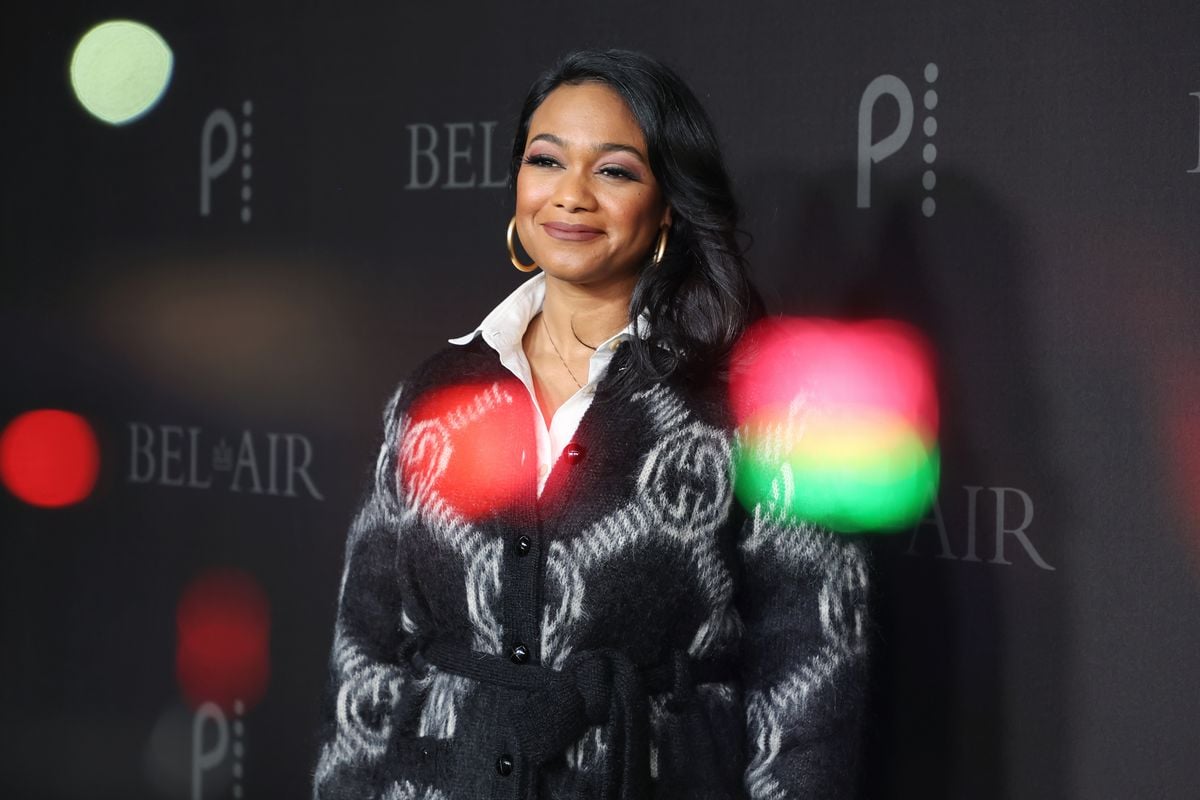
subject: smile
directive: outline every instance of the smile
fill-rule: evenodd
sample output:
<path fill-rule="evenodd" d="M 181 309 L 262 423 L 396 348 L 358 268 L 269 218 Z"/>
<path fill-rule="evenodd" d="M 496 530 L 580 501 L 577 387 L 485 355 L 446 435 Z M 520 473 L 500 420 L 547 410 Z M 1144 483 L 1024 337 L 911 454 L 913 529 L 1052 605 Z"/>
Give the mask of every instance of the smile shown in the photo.
<path fill-rule="evenodd" d="M 542 225 L 544 231 L 552 238 L 564 241 L 590 241 L 603 235 L 603 230 L 584 225 L 550 222 Z"/>

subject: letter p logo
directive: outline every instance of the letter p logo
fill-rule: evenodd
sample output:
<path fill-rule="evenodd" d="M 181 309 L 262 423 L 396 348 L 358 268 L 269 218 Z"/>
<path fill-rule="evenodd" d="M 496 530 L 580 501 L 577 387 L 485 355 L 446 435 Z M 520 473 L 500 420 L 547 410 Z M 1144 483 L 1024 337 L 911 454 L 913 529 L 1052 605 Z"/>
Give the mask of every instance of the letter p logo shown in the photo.
<path fill-rule="evenodd" d="M 869 208 L 871 204 L 871 167 L 897 152 L 907 141 L 912 129 L 914 114 L 914 108 L 911 94 L 905 83 L 893 75 L 880 75 L 869 83 L 860 100 L 858 120 L 857 177 L 857 208 Z M 876 102 L 884 95 L 894 97 L 899 107 L 899 119 L 895 129 L 885 137 L 877 141 L 873 137 L 873 113 Z"/>

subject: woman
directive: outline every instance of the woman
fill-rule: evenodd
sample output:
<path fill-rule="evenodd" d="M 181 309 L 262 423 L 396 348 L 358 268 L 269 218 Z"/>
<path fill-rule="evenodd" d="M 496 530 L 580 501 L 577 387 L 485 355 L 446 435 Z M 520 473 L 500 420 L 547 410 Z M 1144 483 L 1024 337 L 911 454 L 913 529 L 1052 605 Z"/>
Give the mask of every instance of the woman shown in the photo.
<path fill-rule="evenodd" d="M 744 512 L 732 499 L 731 434 L 721 372 L 731 346 L 758 309 L 735 235 L 737 211 L 709 119 L 689 89 L 667 68 L 635 52 L 573 53 L 533 85 L 519 120 L 510 170 L 517 203 L 507 242 L 515 266 L 542 271 L 497 307 L 478 328 L 420 367 L 389 405 L 374 490 L 351 528 L 335 635 L 330 710 L 314 784 L 321 798 L 824 798 L 846 796 L 853 781 L 861 694 L 864 569 L 858 549 L 761 507 Z M 519 261 L 514 232 L 532 261 Z"/>

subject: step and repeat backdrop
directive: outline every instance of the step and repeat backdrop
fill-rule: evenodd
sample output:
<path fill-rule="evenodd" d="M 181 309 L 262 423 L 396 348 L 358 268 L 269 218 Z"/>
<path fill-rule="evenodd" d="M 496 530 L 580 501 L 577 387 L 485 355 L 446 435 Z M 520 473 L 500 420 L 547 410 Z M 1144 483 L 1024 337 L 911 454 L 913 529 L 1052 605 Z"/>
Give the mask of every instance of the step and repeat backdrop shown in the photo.
<path fill-rule="evenodd" d="M 910 322 L 934 343 L 941 405 L 941 485 L 936 504 L 915 528 L 874 538 L 873 677 L 864 798 L 1192 798 L 1200 784 L 1200 125 L 1200 8 L 1193 2 L 732 3 L 728 2 L 382 4 L 93 2 L 10 10 L 2 27 L 4 180 L 0 275 L 0 642 L 0 783 L 7 798 L 276 798 L 308 795 L 346 529 L 371 471 L 385 398 L 411 367 L 450 337 L 465 333 L 523 277 L 509 265 L 503 239 L 514 202 L 504 180 L 515 115 L 532 78 L 565 51 L 586 45 L 642 49 L 672 64 L 696 89 L 716 122 L 740 196 L 755 278 L 774 313 Z"/>

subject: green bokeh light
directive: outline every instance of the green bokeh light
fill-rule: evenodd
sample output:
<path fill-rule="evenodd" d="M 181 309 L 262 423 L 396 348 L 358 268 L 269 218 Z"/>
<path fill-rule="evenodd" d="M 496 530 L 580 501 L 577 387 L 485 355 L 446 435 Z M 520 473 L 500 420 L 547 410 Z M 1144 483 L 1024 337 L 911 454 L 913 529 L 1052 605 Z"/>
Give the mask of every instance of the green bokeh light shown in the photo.
<path fill-rule="evenodd" d="M 915 433 L 900 437 L 888 450 L 863 457 L 843 459 L 797 450 L 787 453 L 748 438 L 739 441 L 734 454 L 735 494 L 746 509 L 765 506 L 774 514 L 798 522 L 814 523 L 842 533 L 873 532 L 892 532 L 911 528 L 924 516 L 936 495 L 940 477 L 940 454 L 936 445 L 928 446 Z"/>
<path fill-rule="evenodd" d="M 122 125 L 133 121 L 150 111 L 163 95 L 170 81 L 173 65 L 173 55 L 171 49 L 158 33 L 144 24 L 129 20 L 111 20 L 96 25 L 81 37 L 72 55 L 69 72 L 72 88 L 81 105 L 96 118 L 111 125 Z"/>

